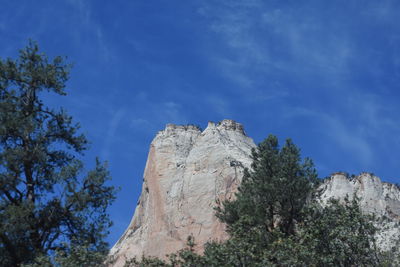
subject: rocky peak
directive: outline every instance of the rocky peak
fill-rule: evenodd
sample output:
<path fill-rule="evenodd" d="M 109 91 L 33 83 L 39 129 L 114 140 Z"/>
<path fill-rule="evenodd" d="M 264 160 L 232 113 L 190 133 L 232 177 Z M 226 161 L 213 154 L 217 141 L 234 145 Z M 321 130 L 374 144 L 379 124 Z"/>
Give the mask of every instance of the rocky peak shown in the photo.
<path fill-rule="evenodd" d="M 150 149 L 144 175 L 144 181 L 141 195 L 132 220 L 128 228 L 118 242 L 114 246 L 110 253 L 116 260 L 114 266 L 122 266 L 127 258 L 144 255 L 164 258 L 166 254 L 172 253 L 184 247 L 187 236 L 193 235 L 199 248 L 209 240 L 223 240 L 227 238 L 223 225 L 215 218 L 213 208 L 217 201 L 231 198 L 241 181 L 245 167 L 249 167 L 251 163 L 251 150 L 255 145 L 251 138 L 246 136 L 242 125 L 232 120 L 224 120 L 218 123 L 209 122 L 207 127 L 202 133 L 199 127 L 191 125 L 180 125 L 168 124 L 164 130 L 159 132 L 150 145 Z"/>
<path fill-rule="evenodd" d="M 322 203 L 326 203 L 330 198 L 343 199 L 347 196 L 351 199 L 355 196 L 359 198 L 361 208 L 364 213 L 375 215 L 379 220 L 376 225 L 382 230 L 377 235 L 377 239 L 379 246 L 384 249 L 390 249 L 396 239 L 400 238 L 400 230 L 399 226 L 400 220 L 400 191 L 399 187 L 393 184 L 382 182 L 380 178 L 370 173 L 364 172 L 359 175 L 350 177 L 344 173 L 335 173 L 321 185 L 319 189 L 321 193 L 320 199 Z"/>
<path fill-rule="evenodd" d="M 193 235 L 199 249 L 209 240 L 223 240 L 227 238 L 224 226 L 215 218 L 213 208 L 218 200 L 231 199 L 241 181 L 244 168 L 251 166 L 251 151 L 255 146 L 253 140 L 246 136 L 242 125 L 232 120 L 224 120 L 218 123 L 209 122 L 207 127 L 203 132 L 198 126 L 168 124 L 165 129 L 159 132 L 151 143 L 148 157 L 144 173 L 144 179 L 141 195 L 131 222 L 126 231 L 110 251 L 110 255 L 116 260 L 113 266 L 123 266 L 126 260 L 135 256 L 147 255 L 165 258 L 166 254 L 173 253 L 185 246 L 187 236 Z M 358 176 L 349 177 L 344 173 L 334 173 L 330 178 L 325 180 L 319 188 L 321 202 L 326 203 L 329 198 L 335 198 L 342 199 L 347 196 L 352 197 L 356 195 L 360 200 L 361 207 L 364 212 L 374 214 L 381 218 L 379 226 L 383 229 L 377 234 L 379 245 L 385 249 L 389 249 L 400 233 L 398 226 L 400 222 L 400 191 L 397 186 L 383 182 L 377 177 L 369 173 L 362 173 Z"/>
<path fill-rule="evenodd" d="M 219 130 L 234 131 L 239 133 L 243 135 L 246 135 L 243 128 L 242 124 L 236 122 L 233 120 L 225 119 L 216 124 L 214 122 L 210 122 L 209 121 L 207 129 L 208 128 L 212 129 L 215 128 Z"/>
<path fill-rule="evenodd" d="M 178 134 L 183 132 L 196 133 L 200 133 L 201 131 L 200 127 L 195 125 L 181 125 L 171 124 L 167 124 L 165 130 L 159 132 L 159 134 L 163 134 L 165 135 L 172 134 L 170 135 Z"/>
<path fill-rule="evenodd" d="M 350 177 L 343 173 L 335 173 L 321 185 L 320 189 L 322 193 L 320 199 L 325 202 L 331 197 L 343 199 L 346 195 L 351 199 L 354 195 L 360 198 L 360 203 L 362 208 L 365 212 L 372 213 L 378 216 L 399 217 L 400 219 L 400 190 L 396 185 L 388 183 L 382 182 L 380 178 L 370 173 L 364 172 L 359 175 Z"/>

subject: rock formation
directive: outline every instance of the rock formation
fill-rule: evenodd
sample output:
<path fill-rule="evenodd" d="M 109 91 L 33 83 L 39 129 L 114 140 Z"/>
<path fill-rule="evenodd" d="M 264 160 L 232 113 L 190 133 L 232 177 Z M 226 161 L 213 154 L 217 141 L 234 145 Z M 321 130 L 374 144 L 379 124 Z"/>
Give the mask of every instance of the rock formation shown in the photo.
<path fill-rule="evenodd" d="M 335 173 L 319 187 L 321 202 L 325 203 L 330 198 L 344 199 L 347 195 L 351 200 L 354 195 L 359 198 L 361 208 L 364 213 L 375 215 L 378 220 L 377 225 L 380 229 L 377 235 L 377 242 L 380 247 L 385 250 L 391 249 L 395 240 L 400 239 L 400 190 L 399 186 L 392 184 L 383 182 L 377 177 L 369 173 L 362 173 L 358 176 L 349 177 L 343 173 Z"/>
<path fill-rule="evenodd" d="M 127 230 L 110 252 L 116 260 L 115 266 L 123 266 L 125 259 L 135 256 L 147 255 L 156 256 L 164 258 L 166 254 L 174 252 L 184 247 L 188 236 L 193 235 L 199 247 L 209 240 L 221 240 L 227 237 L 222 224 L 215 218 L 213 208 L 218 200 L 231 198 L 242 178 L 244 167 L 250 167 L 251 161 L 250 157 L 251 149 L 256 146 L 253 141 L 245 135 L 242 125 L 231 120 L 224 120 L 217 124 L 210 122 L 203 132 L 197 126 L 180 126 L 169 124 L 165 130 L 159 132 L 151 144 L 144 174 L 144 179 L 141 196 L 137 205 L 134 216 Z"/>
<path fill-rule="evenodd" d="M 120 239 L 111 250 L 110 254 L 115 260 L 113 266 L 123 266 L 126 259 L 143 255 L 165 258 L 165 255 L 176 251 L 184 247 L 188 236 L 193 235 L 199 249 L 209 240 L 223 240 L 227 238 L 223 225 L 215 218 L 213 208 L 218 200 L 231 199 L 241 180 L 244 168 L 251 165 L 251 150 L 255 145 L 251 138 L 245 135 L 242 125 L 231 120 L 224 120 L 217 124 L 210 122 L 204 132 L 195 126 L 181 126 L 169 124 L 165 130 L 159 132 L 151 144 L 144 174 L 142 193 L 139 200 L 131 223 Z M 397 226 L 400 222 L 400 191 L 397 186 L 383 182 L 378 178 L 372 175 L 364 173 L 357 177 L 351 179 L 338 172 L 320 186 L 321 201 L 325 202 L 330 198 L 344 198 L 347 194 L 351 197 L 355 194 L 360 198 L 363 211 L 375 214 L 379 217 L 384 228 L 378 235 L 379 242 L 382 247 L 388 249 L 392 243 L 392 238 L 398 236 L 400 232 Z"/>

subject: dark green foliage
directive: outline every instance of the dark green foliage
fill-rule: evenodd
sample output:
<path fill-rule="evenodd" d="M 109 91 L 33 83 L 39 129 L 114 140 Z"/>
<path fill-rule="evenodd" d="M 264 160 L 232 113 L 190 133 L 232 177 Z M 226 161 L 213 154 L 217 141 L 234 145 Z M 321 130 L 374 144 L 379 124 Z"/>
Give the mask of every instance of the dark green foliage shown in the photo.
<path fill-rule="evenodd" d="M 5 266 L 15 266 L 26 264 L 46 266 L 45 262 L 52 264 L 56 261 L 63 266 L 83 266 L 82 264 L 72 265 L 65 265 L 63 259 L 69 259 L 68 262 L 89 262 L 84 266 L 92 266 L 102 261 L 102 256 L 107 250 L 107 245 L 104 239 L 111 223 L 105 211 L 114 198 L 115 192 L 114 188 L 104 184 L 110 177 L 106 165 L 97 160 L 95 169 L 84 174 L 83 163 L 77 158 L 86 150 L 88 142 L 85 136 L 78 133 L 79 125 L 72 122 L 72 118 L 63 110 L 50 109 L 41 99 L 45 93 L 66 94 L 64 90 L 69 68 L 61 57 L 57 57 L 50 61 L 45 55 L 40 53 L 36 44 L 32 42 L 20 52 L 19 60 L 0 60 L 0 223 L 0 265 Z"/>
<path fill-rule="evenodd" d="M 362 215 L 358 201 L 355 197 L 351 202 L 347 197 L 341 204 L 338 200 L 330 200 L 327 206 L 321 206 L 315 203 L 306 208 L 304 221 L 298 225 L 298 230 L 295 235 L 277 240 L 269 249 L 269 252 L 281 266 L 380 266 L 381 252 L 376 248 L 374 235 L 377 230 L 373 224 L 373 217 Z"/>
<path fill-rule="evenodd" d="M 222 206 L 217 208 L 217 217 L 228 225 L 228 232 L 234 236 L 241 236 L 241 231 L 245 234 L 257 228 L 257 232 L 261 234 L 259 241 L 266 245 L 272 241 L 274 237 L 273 233 L 277 230 L 287 235 L 293 234 L 295 230 L 295 226 L 296 222 L 301 221 L 302 209 L 309 197 L 314 184 L 317 180 L 317 174 L 310 159 L 301 160 L 300 151 L 289 139 L 284 145 L 280 150 L 276 136 L 271 135 L 258 145 L 257 149 L 253 149 L 252 154 L 253 162 L 251 166 L 251 170 L 246 170 L 244 176 L 243 180 L 236 195 L 237 199 L 231 202 L 225 201 Z"/>
<path fill-rule="evenodd" d="M 299 232 L 299 241 L 304 248 L 309 250 L 312 254 L 311 258 L 313 263 L 318 266 L 377 266 L 379 253 L 375 245 L 375 233 L 377 229 L 372 223 L 375 218 L 362 214 L 357 198 L 355 196 L 351 201 L 346 197 L 342 204 L 337 200 L 330 200 L 327 206 L 323 207 L 316 205 L 312 208 L 308 208 L 305 213 L 307 216 Z"/>
<path fill-rule="evenodd" d="M 376 248 L 374 235 L 377 229 L 373 225 L 374 217 L 363 215 L 359 206 L 358 200 L 354 195 L 353 200 L 345 199 L 341 203 L 337 200 L 331 200 L 325 205 L 320 205 L 314 198 L 316 194 L 315 189 L 319 182 L 311 160 L 307 159 L 301 161 L 299 150 L 289 139 L 280 150 L 276 136 L 270 136 L 262 142 L 252 154 L 253 159 L 252 170 L 246 170 L 243 181 L 236 196 L 236 200 L 223 202 L 217 209 L 217 216 L 226 223 L 230 237 L 227 241 L 220 243 L 212 242 L 205 245 L 204 255 L 199 256 L 189 247 L 171 256 L 167 262 L 152 258 L 144 258 L 134 266 L 218 266 L 235 267 L 294 266 L 397 266 L 391 257 L 396 253 L 383 253 Z"/>
<path fill-rule="evenodd" d="M 372 224 L 373 218 L 362 214 L 357 198 L 351 201 L 347 198 L 341 203 L 336 200 L 330 200 L 329 205 L 324 206 L 314 203 L 305 209 L 303 221 L 297 227 L 296 234 L 288 236 L 277 229 L 273 234 L 275 239 L 264 248 L 258 247 L 258 240 L 250 240 L 254 233 L 231 238 L 223 243 L 214 242 L 206 244 L 204 254 L 200 256 L 194 253 L 192 249 L 183 249 L 166 262 L 153 258 L 143 258 L 142 262 L 126 266 L 168 266 L 172 267 L 185 266 L 214 266 L 229 267 L 233 266 L 240 267 L 249 266 L 253 267 L 274 266 L 316 266 L 320 267 L 331 266 L 397 266 L 394 258 L 379 251 L 375 246 L 375 240 L 374 236 L 376 229 Z"/>
<path fill-rule="evenodd" d="M 184 267 L 211 266 L 206 264 L 207 263 L 204 257 L 200 256 L 199 254 L 195 253 L 194 249 L 195 245 L 193 236 L 189 236 L 187 240 L 187 248 L 181 250 L 176 253 L 172 254 L 168 256 L 168 261 L 164 261 L 154 257 L 142 257 L 140 261 L 135 258 L 133 258 L 127 261 L 124 266 L 127 267 L 178 267 L 176 266 Z"/>

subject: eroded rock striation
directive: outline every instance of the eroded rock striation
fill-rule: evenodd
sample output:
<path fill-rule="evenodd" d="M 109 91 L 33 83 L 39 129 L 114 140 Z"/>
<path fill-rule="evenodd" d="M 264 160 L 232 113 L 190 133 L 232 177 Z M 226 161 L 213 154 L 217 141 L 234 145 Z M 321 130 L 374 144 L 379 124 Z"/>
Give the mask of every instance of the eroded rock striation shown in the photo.
<path fill-rule="evenodd" d="M 246 136 L 242 125 L 232 120 L 224 120 L 216 124 L 210 122 L 204 132 L 195 126 L 181 126 L 168 124 L 165 130 L 159 132 L 151 144 L 144 174 L 144 180 L 141 195 L 132 220 L 127 230 L 109 253 L 116 259 L 115 266 L 122 266 L 126 258 L 143 255 L 162 257 L 183 248 L 189 235 L 193 235 L 199 247 L 210 240 L 222 240 L 227 237 L 223 225 L 215 218 L 213 208 L 217 200 L 227 199 L 231 198 L 242 178 L 244 167 L 249 167 L 251 163 L 250 155 L 252 149 L 255 145 L 252 139 Z"/>
<path fill-rule="evenodd" d="M 213 208 L 218 200 L 231 199 L 241 181 L 245 167 L 250 167 L 251 161 L 251 149 L 255 147 L 253 140 L 247 137 L 241 124 L 231 120 L 224 120 L 216 124 L 211 122 L 203 132 L 199 127 L 190 125 L 184 126 L 168 124 L 165 130 L 159 132 L 151 143 L 145 170 L 142 191 L 132 221 L 123 235 L 110 251 L 110 255 L 115 259 L 113 266 L 123 266 L 126 260 L 135 256 L 156 256 L 162 258 L 184 247 L 188 236 L 193 234 L 199 249 L 209 240 L 223 240 L 227 238 L 223 225 L 215 218 Z M 399 225 L 400 221 L 400 191 L 398 186 L 383 182 L 377 177 L 367 173 L 351 178 L 342 173 L 335 173 L 330 179 L 326 179 L 320 187 L 321 201 L 325 202 L 330 198 L 343 198 L 347 195 L 351 196 L 356 195 L 360 198 L 362 210 L 367 213 L 374 213 L 380 220 L 380 226 L 384 228 L 378 235 L 379 244 L 382 248 L 389 249 L 393 244 L 393 240 L 400 235 Z"/>

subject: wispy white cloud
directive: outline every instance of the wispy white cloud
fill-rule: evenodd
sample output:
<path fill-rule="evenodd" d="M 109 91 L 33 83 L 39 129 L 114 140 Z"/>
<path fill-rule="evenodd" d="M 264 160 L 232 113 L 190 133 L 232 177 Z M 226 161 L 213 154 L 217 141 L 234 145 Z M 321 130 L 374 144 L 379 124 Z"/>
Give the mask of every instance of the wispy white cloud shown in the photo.
<path fill-rule="evenodd" d="M 350 125 L 345 123 L 344 119 L 330 114 L 317 111 L 307 108 L 290 108 L 285 114 L 286 119 L 292 119 L 298 117 L 304 117 L 314 121 L 317 126 L 318 124 L 318 130 L 324 138 L 326 138 L 339 146 L 341 149 L 336 151 L 343 151 L 346 153 L 345 157 L 349 157 L 351 155 L 352 158 L 357 160 L 364 166 L 369 166 L 374 159 L 373 147 L 370 143 L 365 133 L 359 130 L 356 125 Z"/>
<path fill-rule="evenodd" d="M 349 98 L 346 104 L 350 107 L 351 106 L 354 113 L 350 116 L 348 116 L 353 118 L 352 124 L 355 132 L 359 135 L 365 137 L 370 143 L 375 155 L 378 157 L 387 157 L 389 153 L 393 154 L 400 149 L 400 120 L 398 116 L 399 112 L 397 105 L 394 106 L 387 103 L 381 96 L 374 94 L 361 93 L 357 95 L 355 93 L 352 98 Z M 397 156 L 390 156 L 397 159 Z"/>
<path fill-rule="evenodd" d="M 399 2 L 395 0 L 382 0 L 380 1 L 371 1 L 365 4 L 364 8 L 360 10 L 361 13 L 366 16 L 372 21 L 376 22 L 378 21 L 384 23 L 388 23 L 394 25 L 399 25 L 397 24 L 398 16 L 398 12 Z"/>
<path fill-rule="evenodd" d="M 205 101 L 210 108 L 217 114 L 222 118 L 231 118 L 232 116 L 232 109 L 229 102 L 227 100 L 220 96 L 214 95 L 209 95 L 205 100 Z"/>
<path fill-rule="evenodd" d="M 107 130 L 104 139 L 103 147 L 101 151 L 101 155 L 102 159 L 109 159 L 110 157 L 111 148 L 114 140 L 116 137 L 118 128 L 120 125 L 121 121 L 126 113 L 126 112 L 123 108 L 114 111 L 108 123 L 107 128 Z"/>
<path fill-rule="evenodd" d="M 206 1 L 200 10 L 201 14 L 210 20 L 210 28 L 226 46 L 227 53 L 211 53 L 210 62 L 228 79 L 247 89 L 263 82 L 263 78 L 273 79 L 275 74 L 284 73 L 288 75 L 296 75 L 306 77 L 320 77 L 332 83 L 342 79 L 344 75 L 349 74 L 350 62 L 357 53 L 350 35 L 344 30 L 331 31 L 321 18 L 301 6 L 293 7 L 287 7 L 283 9 L 269 7 L 265 1 L 254 1 L 244 3 L 240 1 L 225 1 L 220 5 L 210 4 Z"/>
<path fill-rule="evenodd" d="M 148 120 L 143 118 L 132 118 L 130 122 L 130 127 L 134 129 L 144 129 L 146 131 L 151 131 L 153 127 L 152 123 Z"/>
<path fill-rule="evenodd" d="M 188 122 L 186 117 L 184 113 L 183 114 L 182 106 L 176 102 L 174 101 L 170 101 L 163 103 L 160 108 L 159 110 L 158 107 L 155 111 L 161 115 L 162 113 L 162 115 L 163 121 L 164 120 L 176 123 L 186 123 Z"/>
<path fill-rule="evenodd" d="M 351 154 L 351 158 L 357 161 L 367 169 L 375 161 L 383 155 L 378 152 L 385 148 L 389 150 L 400 147 L 400 120 L 393 114 L 398 114 L 398 110 L 395 110 L 391 107 L 383 105 L 383 101 L 379 95 L 363 93 L 355 93 L 347 98 L 347 101 L 337 108 L 342 110 L 328 110 L 324 111 L 316 110 L 310 107 L 287 107 L 283 118 L 296 120 L 299 116 L 312 121 L 316 126 L 322 137 L 327 138 L 338 145 L 341 151 L 346 151 L 346 158 Z"/>
<path fill-rule="evenodd" d="M 267 103 L 274 99 L 291 100 L 287 102 L 282 102 L 284 114 L 276 114 L 277 118 L 288 116 L 302 116 L 311 120 L 324 136 L 366 167 L 373 162 L 379 150 L 376 146 L 389 147 L 394 142 L 399 146 L 400 122 L 393 114 L 399 114 L 399 109 L 384 98 L 369 92 L 384 86 L 379 78 L 384 76 L 384 69 L 378 64 L 382 57 L 382 52 L 365 42 L 370 36 L 362 36 L 359 26 L 363 23 L 386 25 L 393 27 L 399 9 L 393 1 L 368 1 L 353 20 L 348 17 L 331 17 L 332 13 L 341 16 L 340 11 L 332 12 L 322 9 L 317 3 L 297 5 L 274 4 L 269 1 L 204 1 L 198 13 L 207 18 L 209 27 L 223 48 L 209 52 L 209 62 L 221 76 L 235 84 L 245 100 L 253 99 Z M 400 67 L 400 50 L 393 49 L 392 57 L 385 59 Z M 357 75 L 373 79 L 376 84 L 370 85 L 359 81 Z M 391 31 L 393 35 L 386 37 L 396 44 L 400 39 Z M 352 12 L 343 8 L 343 12 Z"/>
<path fill-rule="evenodd" d="M 254 85 L 254 80 L 248 75 L 249 67 L 251 71 L 258 71 L 265 68 L 270 60 L 268 51 L 262 42 L 258 41 L 251 28 L 257 23 L 257 19 L 251 17 L 251 15 L 247 12 L 249 8 L 255 8 L 261 3 L 255 0 L 238 7 L 231 2 L 215 10 L 215 6 L 210 6 L 205 3 L 199 12 L 210 20 L 210 29 L 225 42 L 228 54 L 212 54 L 209 59 L 216 69 L 218 69 L 225 77 L 242 86 L 248 88 Z"/>
<path fill-rule="evenodd" d="M 372 162 L 374 158 L 373 149 L 371 145 L 365 137 L 354 129 L 343 123 L 340 119 L 328 116 L 319 116 L 322 120 L 322 124 L 326 124 L 327 127 L 321 127 L 325 133 L 333 139 L 336 143 L 340 145 L 343 150 L 347 151 L 349 155 L 352 155 L 355 159 L 359 159 L 364 166 L 369 166 Z"/>
<path fill-rule="evenodd" d="M 145 132 L 151 134 L 153 134 L 169 123 L 181 124 L 185 124 L 189 123 L 188 117 L 181 104 L 173 100 L 167 101 L 162 102 L 156 101 L 148 96 L 145 92 L 141 91 L 142 92 L 138 92 L 135 102 L 139 105 L 145 109 L 135 111 L 131 110 L 128 115 L 130 120 L 128 124 L 132 131 L 139 132 Z"/>
<path fill-rule="evenodd" d="M 87 2 L 86 1 L 76 0 L 67 0 L 67 2 L 76 9 L 78 13 L 80 18 L 80 23 L 84 24 L 85 25 L 89 25 L 91 22 L 91 12 L 90 7 L 89 7 Z"/>
<path fill-rule="evenodd" d="M 222 76 L 234 83 L 244 88 L 250 88 L 254 85 L 254 81 L 246 72 L 247 63 L 243 62 L 239 58 L 239 60 L 228 59 L 230 58 L 215 57 L 210 59 L 210 61 L 219 71 Z"/>
<path fill-rule="evenodd" d="M 109 61 L 113 59 L 113 54 L 111 50 L 110 46 L 105 37 L 104 31 L 102 28 L 101 24 L 94 19 L 93 20 L 92 9 L 89 3 L 85 1 L 75 0 L 66 0 L 74 9 L 76 13 L 78 20 L 74 26 L 75 27 L 79 27 L 85 29 L 84 33 L 89 35 L 95 38 L 97 46 L 99 50 L 98 55 L 104 59 L 105 61 Z M 76 43 L 80 43 L 84 39 L 81 31 L 74 31 L 76 32 L 74 36 Z"/>

